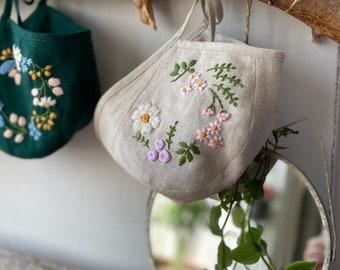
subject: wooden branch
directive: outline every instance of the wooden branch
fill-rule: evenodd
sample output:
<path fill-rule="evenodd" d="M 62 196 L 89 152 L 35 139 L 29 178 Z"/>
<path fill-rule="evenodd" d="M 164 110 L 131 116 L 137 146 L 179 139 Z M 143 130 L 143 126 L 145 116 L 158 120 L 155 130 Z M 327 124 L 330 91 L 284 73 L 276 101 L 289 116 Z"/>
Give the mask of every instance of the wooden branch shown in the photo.
<path fill-rule="evenodd" d="M 322 36 L 326 36 L 334 40 L 338 43 L 340 43 L 340 4 L 339 0 L 272 0 L 260 0 L 260 1 L 271 5 L 285 11 L 289 14 L 301 21 L 312 28 L 313 34 L 317 37 Z"/>

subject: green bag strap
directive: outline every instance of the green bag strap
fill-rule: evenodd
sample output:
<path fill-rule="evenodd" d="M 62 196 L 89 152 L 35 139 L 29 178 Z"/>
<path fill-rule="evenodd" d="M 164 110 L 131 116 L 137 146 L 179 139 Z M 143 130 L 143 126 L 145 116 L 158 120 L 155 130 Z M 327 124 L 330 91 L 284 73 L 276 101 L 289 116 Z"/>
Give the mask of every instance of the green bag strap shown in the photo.
<path fill-rule="evenodd" d="M 13 0 L 6 0 L 4 11 L 1 18 L 1 21 L 7 19 L 11 18 L 10 17 L 13 4 Z M 22 22 L 19 9 L 19 0 L 14 0 L 15 7 L 17 15 L 17 21 L 19 25 L 22 25 Z M 29 5 L 30 5 L 35 1 L 33 0 L 24 0 L 25 3 Z M 40 5 L 46 5 L 46 1 L 48 0 L 41 0 L 39 4 Z"/>

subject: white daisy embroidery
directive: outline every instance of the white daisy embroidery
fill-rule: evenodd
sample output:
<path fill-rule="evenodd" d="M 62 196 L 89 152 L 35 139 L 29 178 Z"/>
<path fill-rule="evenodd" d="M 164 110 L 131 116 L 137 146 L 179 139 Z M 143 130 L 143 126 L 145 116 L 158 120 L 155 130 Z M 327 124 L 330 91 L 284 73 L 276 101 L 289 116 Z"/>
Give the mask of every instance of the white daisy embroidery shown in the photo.
<path fill-rule="evenodd" d="M 136 111 L 134 111 L 132 116 L 134 132 L 136 134 L 141 133 L 139 134 L 144 134 L 151 133 L 151 131 L 159 126 L 160 122 L 160 116 L 159 118 L 160 111 L 158 108 L 154 107 L 150 104 L 146 103 L 147 104 L 141 104 Z"/>
<path fill-rule="evenodd" d="M 42 97 L 39 102 L 38 105 L 39 106 L 47 108 L 51 108 L 49 107 L 56 105 L 56 100 L 55 100 L 50 97 Z"/>
<path fill-rule="evenodd" d="M 15 59 L 16 69 L 19 73 L 21 70 L 20 64 L 21 62 L 23 57 L 21 52 L 20 48 L 15 45 L 14 44 L 12 48 L 14 59 Z"/>

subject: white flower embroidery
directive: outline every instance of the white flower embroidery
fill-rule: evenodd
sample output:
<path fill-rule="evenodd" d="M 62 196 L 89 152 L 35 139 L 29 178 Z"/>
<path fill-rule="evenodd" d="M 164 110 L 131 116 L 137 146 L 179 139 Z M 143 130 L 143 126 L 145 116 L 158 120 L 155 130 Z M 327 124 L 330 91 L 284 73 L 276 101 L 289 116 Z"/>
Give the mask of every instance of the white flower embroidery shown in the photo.
<path fill-rule="evenodd" d="M 51 108 L 49 107 L 56 105 L 56 100 L 55 100 L 50 97 L 42 97 L 39 102 L 38 105 L 39 106 L 47 108 Z"/>
<path fill-rule="evenodd" d="M 132 116 L 134 132 L 136 134 L 140 133 L 141 134 L 151 133 L 152 129 L 154 129 L 158 127 L 160 123 L 160 116 L 159 118 L 160 111 L 158 108 L 154 107 L 150 104 L 146 103 L 148 104 L 143 104 L 139 105 L 138 109 L 134 112 Z"/>
<path fill-rule="evenodd" d="M 15 45 L 13 45 L 12 52 L 13 50 L 13 55 L 15 60 L 16 68 L 16 69 L 19 73 L 21 70 L 20 62 L 21 63 L 23 57 L 21 52 L 20 48 Z"/>

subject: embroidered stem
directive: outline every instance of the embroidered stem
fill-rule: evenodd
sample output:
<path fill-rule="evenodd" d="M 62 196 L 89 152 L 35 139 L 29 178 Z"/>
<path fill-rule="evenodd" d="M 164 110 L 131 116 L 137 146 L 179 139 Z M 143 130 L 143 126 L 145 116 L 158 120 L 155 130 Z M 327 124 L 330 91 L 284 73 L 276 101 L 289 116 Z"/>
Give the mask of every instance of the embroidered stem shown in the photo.
<path fill-rule="evenodd" d="M 211 109 L 216 112 L 216 105 L 215 107 L 216 99 L 221 109 L 221 111 L 225 111 L 224 108 L 224 107 L 221 100 L 216 92 L 211 88 L 209 88 L 210 91 L 212 95 L 212 102 L 210 106 L 207 108 L 211 108 Z"/>
<path fill-rule="evenodd" d="M 15 134 L 21 134 L 26 135 L 27 133 L 27 129 L 25 127 L 21 127 L 15 123 L 12 123 L 9 119 L 5 112 L 1 111 L 1 114 L 4 119 L 8 125 L 4 125 L 5 129 L 9 129 L 10 130 Z"/>
<path fill-rule="evenodd" d="M 226 64 L 227 63 L 224 63 L 220 65 L 218 64 L 216 64 L 214 68 L 211 68 L 206 71 L 210 71 L 212 70 L 218 73 L 212 76 L 215 77 L 217 80 L 221 79 L 220 80 L 224 81 L 226 80 L 230 82 L 234 87 L 239 86 L 239 87 L 243 87 L 245 86 L 241 83 L 241 79 L 237 78 L 238 77 L 234 75 L 234 76 L 229 75 L 229 72 L 236 69 L 237 68 L 230 63 Z M 223 74 L 221 73 L 226 72 Z"/>
<path fill-rule="evenodd" d="M 149 140 L 145 138 L 145 137 L 140 134 L 141 135 L 135 136 L 132 137 L 135 138 L 137 142 L 143 143 L 142 144 L 143 146 L 149 148 Z"/>
<path fill-rule="evenodd" d="M 191 60 L 189 63 L 189 64 L 184 61 L 180 64 L 176 63 L 173 70 L 170 74 L 170 76 L 175 77 L 171 82 L 174 82 L 180 78 L 187 72 L 191 73 L 195 72 L 195 69 L 192 67 L 196 64 L 197 60 Z M 180 74 L 179 72 L 182 67 L 183 70 Z"/>
<path fill-rule="evenodd" d="M 225 96 L 225 100 L 228 100 L 230 104 L 236 107 L 238 105 L 237 101 L 238 99 L 239 98 L 235 97 L 235 93 L 231 92 L 231 88 L 230 87 L 226 87 L 222 84 L 213 84 L 217 91 L 219 91 Z"/>
<path fill-rule="evenodd" d="M 168 133 L 167 131 L 168 138 L 166 139 L 167 145 L 167 147 L 170 151 L 171 144 L 173 143 L 172 139 L 175 135 L 176 129 L 176 127 L 178 123 L 178 122 L 177 120 L 173 126 L 170 125 L 169 129 L 170 129 Z"/>

